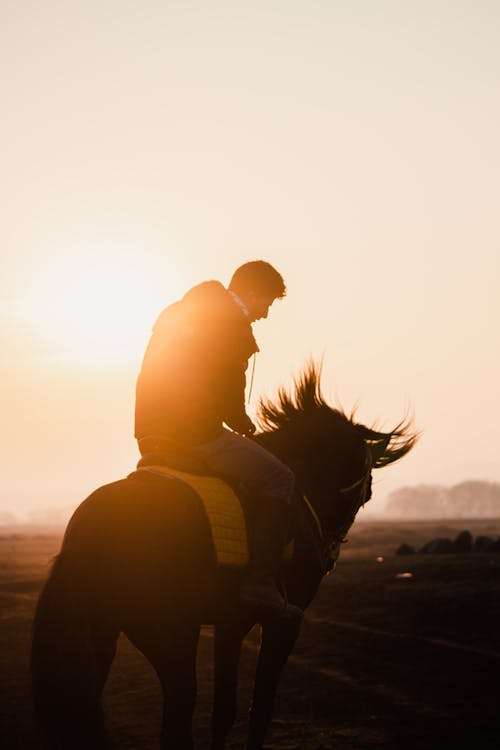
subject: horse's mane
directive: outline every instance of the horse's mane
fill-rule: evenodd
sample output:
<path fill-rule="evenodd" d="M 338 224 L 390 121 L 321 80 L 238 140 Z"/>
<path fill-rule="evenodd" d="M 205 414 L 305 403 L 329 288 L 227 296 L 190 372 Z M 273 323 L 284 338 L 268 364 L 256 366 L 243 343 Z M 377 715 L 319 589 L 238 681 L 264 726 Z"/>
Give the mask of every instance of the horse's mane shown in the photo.
<path fill-rule="evenodd" d="M 349 417 L 343 410 L 329 406 L 324 398 L 321 389 L 321 366 L 310 360 L 294 382 L 292 389 L 279 388 L 276 399 L 260 398 L 257 417 L 259 425 L 264 432 L 299 430 L 316 423 L 318 431 L 327 428 L 329 433 L 338 432 L 345 435 L 347 431 L 361 438 L 370 450 L 373 468 L 383 467 L 401 458 L 410 451 L 419 436 L 413 429 L 413 421 L 409 416 L 402 420 L 393 430 L 383 431 L 355 422 L 353 412 Z"/>
<path fill-rule="evenodd" d="M 279 430 L 297 422 L 301 422 L 310 417 L 326 410 L 340 421 L 345 422 L 351 422 L 343 411 L 330 406 L 323 397 L 320 384 L 321 376 L 321 367 L 313 362 L 309 362 L 300 374 L 293 382 L 293 389 L 290 391 L 281 386 L 278 390 L 276 400 L 261 398 L 259 402 L 257 419 L 263 430 Z"/>

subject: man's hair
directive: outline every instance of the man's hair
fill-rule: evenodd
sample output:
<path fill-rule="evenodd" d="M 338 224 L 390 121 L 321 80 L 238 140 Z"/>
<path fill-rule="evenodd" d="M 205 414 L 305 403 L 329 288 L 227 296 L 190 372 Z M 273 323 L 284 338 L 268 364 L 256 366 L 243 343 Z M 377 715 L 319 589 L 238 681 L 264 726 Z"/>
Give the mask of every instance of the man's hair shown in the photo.
<path fill-rule="evenodd" d="M 274 299 L 282 299 L 286 294 L 286 287 L 283 278 L 275 268 L 270 264 L 262 260 L 246 262 L 235 271 L 230 281 L 229 288 L 237 294 L 243 294 L 252 292 L 264 295 L 268 295 Z"/>

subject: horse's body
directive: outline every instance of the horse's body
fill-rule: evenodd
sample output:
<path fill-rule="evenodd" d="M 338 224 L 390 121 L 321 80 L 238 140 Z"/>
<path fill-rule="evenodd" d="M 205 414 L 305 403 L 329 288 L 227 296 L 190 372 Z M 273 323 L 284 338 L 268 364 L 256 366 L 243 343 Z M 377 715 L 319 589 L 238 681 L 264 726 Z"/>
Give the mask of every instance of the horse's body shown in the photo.
<path fill-rule="evenodd" d="M 69 524 L 60 553 L 42 593 L 35 618 L 32 655 L 33 689 L 37 716 L 48 747 L 70 750 L 107 748 L 100 696 L 114 656 L 118 634 L 123 631 L 156 669 L 164 694 L 163 749 L 182 750 L 192 748 L 191 720 L 196 696 L 196 651 L 201 623 L 214 623 L 215 683 L 212 734 L 212 750 L 222 750 L 236 711 L 237 668 L 242 640 L 255 622 L 255 617 L 239 605 L 238 586 L 244 570 L 218 569 L 208 524 L 197 494 L 183 482 L 138 471 L 126 478 L 98 489 L 79 506 Z M 285 572 L 289 600 L 304 609 L 309 605 L 330 563 L 332 549 L 337 548 L 354 519 L 359 506 L 371 495 L 371 469 L 393 462 L 410 450 L 414 441 L 407 424 L 387 433 L 372 431 L 327 406 L 319 394 L 317 374 L 312 368 L 297 386 L 294 401 L 282 392 L 279 405 L 263 404 L 262 415 L 266 428 L 256 439 L 290 465 L 296 475 L 300 494 L 293 531 L 294 550 Z M 262 749 L 279 676 L 300 631 L 299 621 L 278 621 L 264 624 L 250 720 L 248 749 Z"/>

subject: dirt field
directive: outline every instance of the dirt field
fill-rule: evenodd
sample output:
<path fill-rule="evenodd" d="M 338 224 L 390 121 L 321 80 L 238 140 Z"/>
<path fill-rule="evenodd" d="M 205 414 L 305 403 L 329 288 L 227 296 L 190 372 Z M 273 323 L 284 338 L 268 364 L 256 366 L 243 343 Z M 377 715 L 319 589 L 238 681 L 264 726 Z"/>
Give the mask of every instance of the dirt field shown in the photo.
<path fill-rule="evenodd" d="M 405 523 L 357 522 L 334 574 L 326 579 L 314 604 L 308 612 L 298 643 L 284 673 L 267 747 L 283 750 L 371 750 L 387 748 L 394 750 L 500 749 L 500 555 L 482 554 L 396 557 L 393 550 L 402 542 L 419 545 L 436 536 L 453 536 L 466 527 L 474 534 L 500 535 L 500 519 L 491 521 Z M 27 668 L 31 620 L 39 588 L 47 572 L 50 558 L 58 551 L 58 535 L 23 536 L 4 533 L 0 540 L 0 748 L 26 750 L 38 747 L 31 712 Z M 160 692 L 155 675 L 142 656 L 123 638 L 106 690 L 105 703 L 111 734 L 118 749 L 157 750 L 160 718 Z M 195 721 L 196 748 L 207 750 L 211 695 L 211 630 L 206 627 L 199 642 L 199 698 Z M 239 718 L 228 746 L 231 750 L 244 749 L 245 717 L 249 701 L 259 635 L 257 628 L 249 637 L 242 658 Z"/>

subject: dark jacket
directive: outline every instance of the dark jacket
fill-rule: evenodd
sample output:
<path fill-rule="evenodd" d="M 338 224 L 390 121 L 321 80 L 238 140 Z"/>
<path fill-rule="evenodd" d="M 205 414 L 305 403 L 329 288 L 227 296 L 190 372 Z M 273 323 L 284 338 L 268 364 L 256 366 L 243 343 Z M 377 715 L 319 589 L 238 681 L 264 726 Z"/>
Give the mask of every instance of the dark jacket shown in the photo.
<path fill-rule="evenodd" d="M 144 358 L 136 389 L 135 435 L 138 440 L 148 436 L 162 436 L 186 444 L 202 443 L 213 439 L 223 430 L 223 423 L 238 432 L 246 431 L 249 419 L 245 410 L 245 374 L 249 359 L 258 349 L 249 320 L 228 291 L 218 281 L 207 281 L 193 288 L 182 299 L 163 310 L 155 324 Z"/>

